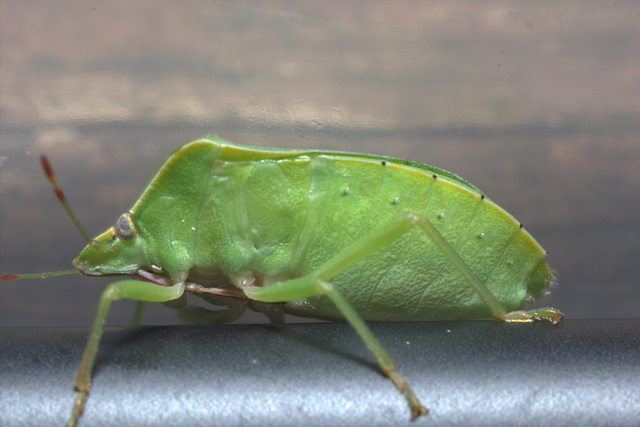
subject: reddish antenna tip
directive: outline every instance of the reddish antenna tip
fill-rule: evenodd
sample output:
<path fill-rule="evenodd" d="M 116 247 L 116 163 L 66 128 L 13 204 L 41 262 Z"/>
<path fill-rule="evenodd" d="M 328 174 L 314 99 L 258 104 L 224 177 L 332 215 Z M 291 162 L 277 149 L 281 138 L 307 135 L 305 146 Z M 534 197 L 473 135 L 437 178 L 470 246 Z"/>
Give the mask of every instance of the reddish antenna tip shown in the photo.
<path fill-rule="evenodd" d="M 76 226 L 82 234 L 86 241 L 91 244 L 92 240 L 83 227 L 73 212 L 65 197 L 61 188 L 57 183 L 53 169 L 49 163 L 47 158 L 44 154 L 40 157 L 42 166 L 47 178 L 52 186 L 57 197 L 62 204 L 65 209 Z"/>
<path fill-rule="evenodd" d="M 50 165 L 46 156 L 43 155 L 39 158 L 41 159 L 41 163 L 47 177 L 51 180 L 54 178 L 54 173 L 52 168 Z"/>

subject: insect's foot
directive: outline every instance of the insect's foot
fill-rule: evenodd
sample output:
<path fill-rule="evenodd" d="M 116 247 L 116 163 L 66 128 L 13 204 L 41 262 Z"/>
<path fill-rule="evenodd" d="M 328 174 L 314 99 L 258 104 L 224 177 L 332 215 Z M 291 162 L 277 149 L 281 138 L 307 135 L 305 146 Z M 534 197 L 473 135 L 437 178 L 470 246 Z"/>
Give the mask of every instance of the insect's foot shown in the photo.
<path fill-rule="evenodd" d="M 419 404 L 415 407 L 412 407 L 411 421 L 413 421 L 422 415 L 428 415 L 429 412 L 427 408 Z"/>
<path fill-rule="evenodd" d="M 535 320 L 544 320 L 549 321 L 554 325 L 559 323 L 563 319 L 564 315 L 563 313 L 556 309 L 551 307 L 543 307 L 545 308 L 540 308 L 528 311 L 527 313 Z"/>
<path fill-rule="evenodd" d="M 400 375 L 393 367 L 390 371 L 386 372 L 387 376 L 392 380 L 399 390 L 404 395 L 411 410 L 411 419 L 412 421 L 422 415 L 428 415 L 428 409 L 422 405 L 418 398 L 413 391 L 405 378 Z"/>
<path fill-rule="evenodd" d="M 504 318 L 497 319 L 507 322 L 529 322 L 546 320 L 555 325 L 559 323 L 564 316 L 559 310 L 549 307 L 545 307 L 526 311 L 522 310 L 505 313 Z"/>

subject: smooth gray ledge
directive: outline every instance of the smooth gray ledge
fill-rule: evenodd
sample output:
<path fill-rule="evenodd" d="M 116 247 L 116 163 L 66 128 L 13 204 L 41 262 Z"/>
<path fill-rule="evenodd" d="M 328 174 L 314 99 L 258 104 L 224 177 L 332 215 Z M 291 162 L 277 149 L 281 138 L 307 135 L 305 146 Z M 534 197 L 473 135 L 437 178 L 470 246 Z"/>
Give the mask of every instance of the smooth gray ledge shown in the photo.
<path fill-rule="evenodd" d="M 567 320 L 557 327 L 546 323 L 526 324 L 506 324 L 488 321 L 371 324 L 374 333 L 397 361 L 398 369 L 408 379 L 431 414 L 410 423 L 408 406 L 389 380 L 382 376 L 355 332 L 347 324 L 237 325 L 201 326 L 133 327 L 107 329 L 97 358 L 92 391 L 80 426 L 221 426 L 409 425 L 415 426 L 468 425 L 567 425 L 637 425 L 640 407 L 640 319 L 621 320 Z M 0 362 L 1 385 L 0 426 L 62 425 L 68 416 L 74 396 L 71 385 L 89 330 L 82 328 L 0 328 L 1 351 Z"/>

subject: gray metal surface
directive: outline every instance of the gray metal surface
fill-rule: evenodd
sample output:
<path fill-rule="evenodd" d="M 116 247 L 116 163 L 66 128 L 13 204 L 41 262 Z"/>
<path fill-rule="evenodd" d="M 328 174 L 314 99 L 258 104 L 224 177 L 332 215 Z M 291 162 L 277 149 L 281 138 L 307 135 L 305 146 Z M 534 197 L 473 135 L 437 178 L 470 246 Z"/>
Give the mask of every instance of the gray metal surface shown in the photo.
<path fill-rule="evenodd" d="M 397 361 L 399 371 L 406 376 L 431 414 L 410 424 L 408 406 L 389 380 L 383 377 L 355 332 L 346 324 L 245 325 L 140 327 L 110 328 L 105 333 L 95 366 L 93 388 L 80 426 L 232 425 L 265 426 L 365 425 L 369 426 L 398 425 L 426 426 L 457 425 L 634 425 L 640 412 L 640 319 L 619 320 L 567 320 L 557 327 L 549 324 L 504 324 L 488 321 L 371 324 L 372 330 Z M 1 389 L 0 420 L 1 426 L 62 425 L 69 413 L 74 395 L 71 384 L 89 331 L 83 328 L 0 328 L 1 349 L 0 366 Z"/>

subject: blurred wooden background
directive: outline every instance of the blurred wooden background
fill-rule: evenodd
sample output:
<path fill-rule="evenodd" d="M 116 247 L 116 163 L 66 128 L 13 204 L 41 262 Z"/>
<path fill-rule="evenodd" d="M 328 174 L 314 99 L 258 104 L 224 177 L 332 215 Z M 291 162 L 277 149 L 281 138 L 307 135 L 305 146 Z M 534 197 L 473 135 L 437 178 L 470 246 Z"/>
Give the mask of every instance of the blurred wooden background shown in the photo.
<path fill-rule="evenodd" d="M 543 304 L 557 306 L 571 318 L 637 317 L 640 298 L 640 77 L 640 10 L 634 2 L 568 1 L 345 2 L 295 1 L 233 2 L 112 1 L 108 2 L 0 0 L 0 270 L 4 272 L 34 272 L 67 269 L 84 244 L 42 175 L 37 155 L 48 154 L 68 198 L 90 234 L 101 232 L 134 203 L 159 162 L 179 144 L 207 133 L 248 144 L 338 149 L 410 158 L 451 170 L 471 181 L 518 218 L 550 253 L 550 263 L 559 273 L 559 284 Z M 0 325 L 90 325 L 105 280 L 70 276 L 37 281 L 4 282 L 0 287 Z M 115 303 L 109 324 L 129 324 L 133 313 L 131 303 Z M 178 321 L 173 311 L 154 304 L 145 323 L 172 323 Z"/>

